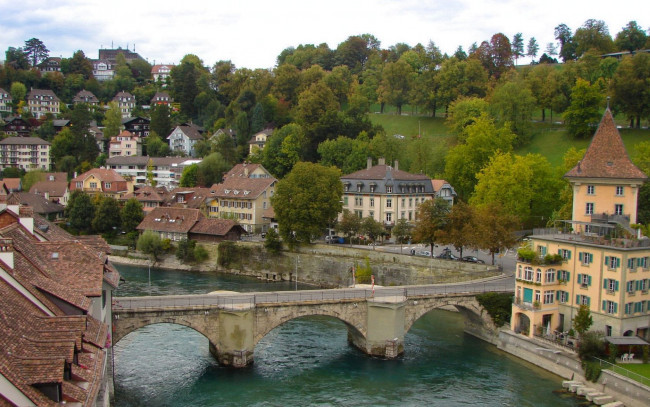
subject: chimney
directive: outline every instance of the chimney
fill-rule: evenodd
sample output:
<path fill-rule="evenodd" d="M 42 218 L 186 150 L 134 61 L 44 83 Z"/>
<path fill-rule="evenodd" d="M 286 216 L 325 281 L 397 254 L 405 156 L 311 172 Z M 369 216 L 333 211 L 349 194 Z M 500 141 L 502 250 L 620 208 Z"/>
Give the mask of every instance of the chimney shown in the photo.
<path fill-rule="evenodd" d="M 399 170 L 398 165 L 398 160 L 395 160 L 394 163 L 394 170 L 397 171 Z"/>
<path fill-rule="evenodd" d="M 34 232 L 34 218 L 33 220 L 34 213 L 33 208 L 29 206 L 25 206 L 21 205 L 19 208 L 19 214 L 20 222 L 32 235 Z"/>
<path fill-rule="evenodd" d="M 6 264 L 13 269 L 14 267 L 14 258 L 13 239 L 7 238 L 2 238 L 0 241 L 0 259 Z"/>
<path fill-rule="evenodd" d="M 372 157 L 367 157 L 367 169 L 371 169 L 372 167 Z"/>
<path fill-rule="evenodd" d="M 382 157 L 378 159 L 378 165 L 385 165 L 385 159 L 386 158 Z"/>

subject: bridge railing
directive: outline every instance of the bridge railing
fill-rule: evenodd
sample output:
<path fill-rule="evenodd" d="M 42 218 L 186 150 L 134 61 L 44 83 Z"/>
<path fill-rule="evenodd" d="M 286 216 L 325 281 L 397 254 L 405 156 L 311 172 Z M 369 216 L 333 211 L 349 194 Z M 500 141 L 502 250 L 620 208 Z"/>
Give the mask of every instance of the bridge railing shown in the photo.
<path fill-rule="evenodd" d="M 439 285 L 395 287 L 383 287 L 375 289 L 361 288 L 265 292 L 233 294 L 212 294 L 128 297 L 116 297 L 113 301 L 113 310 L 174 308 L 223 306 L 228 307 L 249 307 L 264 303 L 284 303 L 318 301 L 362 300 L 375 299 L 404 298 L 433 295 L 456 294 L 475 294 L 487 292 L 513 292 L 512 284 L 504 281 L 498 282 Z"/>

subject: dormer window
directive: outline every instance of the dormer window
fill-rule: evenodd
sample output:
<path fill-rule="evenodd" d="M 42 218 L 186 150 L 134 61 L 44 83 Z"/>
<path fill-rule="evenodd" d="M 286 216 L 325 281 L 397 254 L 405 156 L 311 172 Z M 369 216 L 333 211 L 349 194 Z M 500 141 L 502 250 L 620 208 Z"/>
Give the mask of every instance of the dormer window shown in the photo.
<path fill-rule="evenodd" d="M 386 186 L 386 193 L 392 193 L 392 186 Z"/>

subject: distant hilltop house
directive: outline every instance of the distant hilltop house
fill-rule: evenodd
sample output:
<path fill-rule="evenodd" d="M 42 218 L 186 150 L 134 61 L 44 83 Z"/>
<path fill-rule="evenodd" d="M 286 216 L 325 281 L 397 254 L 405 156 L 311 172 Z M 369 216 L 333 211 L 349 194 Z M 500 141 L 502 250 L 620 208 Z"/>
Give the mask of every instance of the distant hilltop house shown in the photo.
<path fill-rule="evenodd" d="M 170 78 L 171 71 L 174 66 L 173 64 L 157 64 L 152 66 L 151 72 L 154 82 L 160 81 L 164 83 L 169 76 Z"/>
<path fill-rule="evenodd" d="M 98 59 L 90 61 L 93 65 L 93 76 L 99 81 L 103 81 L 113 79 L 117 65 L 117 56 L 122 53 L 127 63 L 136 60 L 145 60 L 139 54 L 135 52 L 135 45 L 134 48 L 134 52 L 128 49 L 123 49 L 119 47 L 116 49 L 98 49 Z"/>
<path fill-rule="evenodd" d="M 249 154 L 253 154 L 255 151 L 263 149 L 269 137 L 273 134 L 274 130 L 269 128 L 261 131 L 253 135 L 249 143 Z"/>
<path fill-rule="evenodd" d="M 10 114 L 12 111 L 12 107 L 13 99 L 10 93 L 5 90 L 2 88 L 0 88 L 0 117 L 6 116 Z"/>
<path fill-rule="evenodd" d="M 60 113 L 60 99 L 56 96 L 52 90 L 46 89 L 31 89 L 26 97 L 28 109 L 37 120 L 48 114 L 56 115 Z"/>
<path fill-rule="evenodd" d="M 38 64 L 38 68 L 41 73 L 56 72 L 61 72 L 61 58 L 57 57 L 49 57 Z"/>
<path fill-rule="evenodd" d="M 190 124 L 185 123 L 176 127 L 167 138 L 169 140 L 170 148 L 174 151 L 181 152 L 189 156 L 195 156 L 194 146 L 196 142 L 203 139 L 203 134 L 204 130 L 202 127 L 189 123 Z"/>
<path fill-rule="evenodd" d="M 151 106 L 164 105 L 170 106 L 173 102 L 173 100 L 168 93 L 163 91 L 160 91 L 155 93 L 150 102 Z"/>
<path fill-rule="evenodd" d="M 86 90 L 82 90 L 77 93 L 73 99 L 73 104 L 85 103 L 92 106 L 97 106 L 99 105 L 99 101 L 97 97 L 91 92 Z"/>
<path fill-rule="evenodd" d="M 131 117 L 131 113 L 133 109 L 134 109 L 136 105 L 136 101 L 134 96 L 130 93 L 125 91 L 121 91 L 116 94 L 112 101 L 116 102 L 121 112 L 123 118 L 127 118 Z"/>
<path fill-rule="evenodd" d="M 454 190 L 449 184 L 442 180 L 435 181 L 423 174 L 413 174 L 400 170 L 396 160 L 393 167 L 386 165 L 384 159 L 380 158 L 377 165 L 373 165 L 372 159 L 368 157 L 367 168 L 341 177 L 344 189 L 343 198 L 343 207 L 361 218 L 369 216 L 390 229 L 398 219 L 404 219 L 410 222 L 416 221 L 417 206 L 426 200 L 434 199 L 438 195 L 453 203 Z M 439 187 L 438 192 L 433 187 Z"/>

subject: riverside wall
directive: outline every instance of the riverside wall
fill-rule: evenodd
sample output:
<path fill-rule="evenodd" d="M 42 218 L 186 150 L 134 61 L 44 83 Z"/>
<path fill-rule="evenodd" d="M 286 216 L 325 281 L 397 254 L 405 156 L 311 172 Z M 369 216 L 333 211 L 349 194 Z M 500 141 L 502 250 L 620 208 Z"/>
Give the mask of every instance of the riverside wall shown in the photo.
<path fill-rule="evenodd" d="M 270 281 L 295 281 L 296 273 L 299 282 L 310 284 L 320 287 L 344 287 L 352 285 L 352 267 L 361 268 L 369 266 L 375 278 L 375 284 L 385 286 L 449 283 L 466 281 L 497 276 L 502 272 L 496 267 L 463 262 L 435 259 L 381 251 L 381 247 L 371 250 L 360 249 L 338 245 L 317 244 L 301 247 L 293 251 L 283 251 L 278 254 L 271 254 L 266 251 L 261 242 L 237 242 L 238 254 L 226 267 L 217 266 L 217 244 L 203 244 L 210 254 L 210 259 L 198 265 L 189 265 L 181 263 L 174 255 L 166 255 L 153 264 L 146 256 L 135 253 L 128 256 L 111 256 L 110 260 L 115 263 L 145 266 L 151 265 L 155 267 L 180 270 L 192 270 L 206 272 L 224 272 L 249 276 Z"/>

